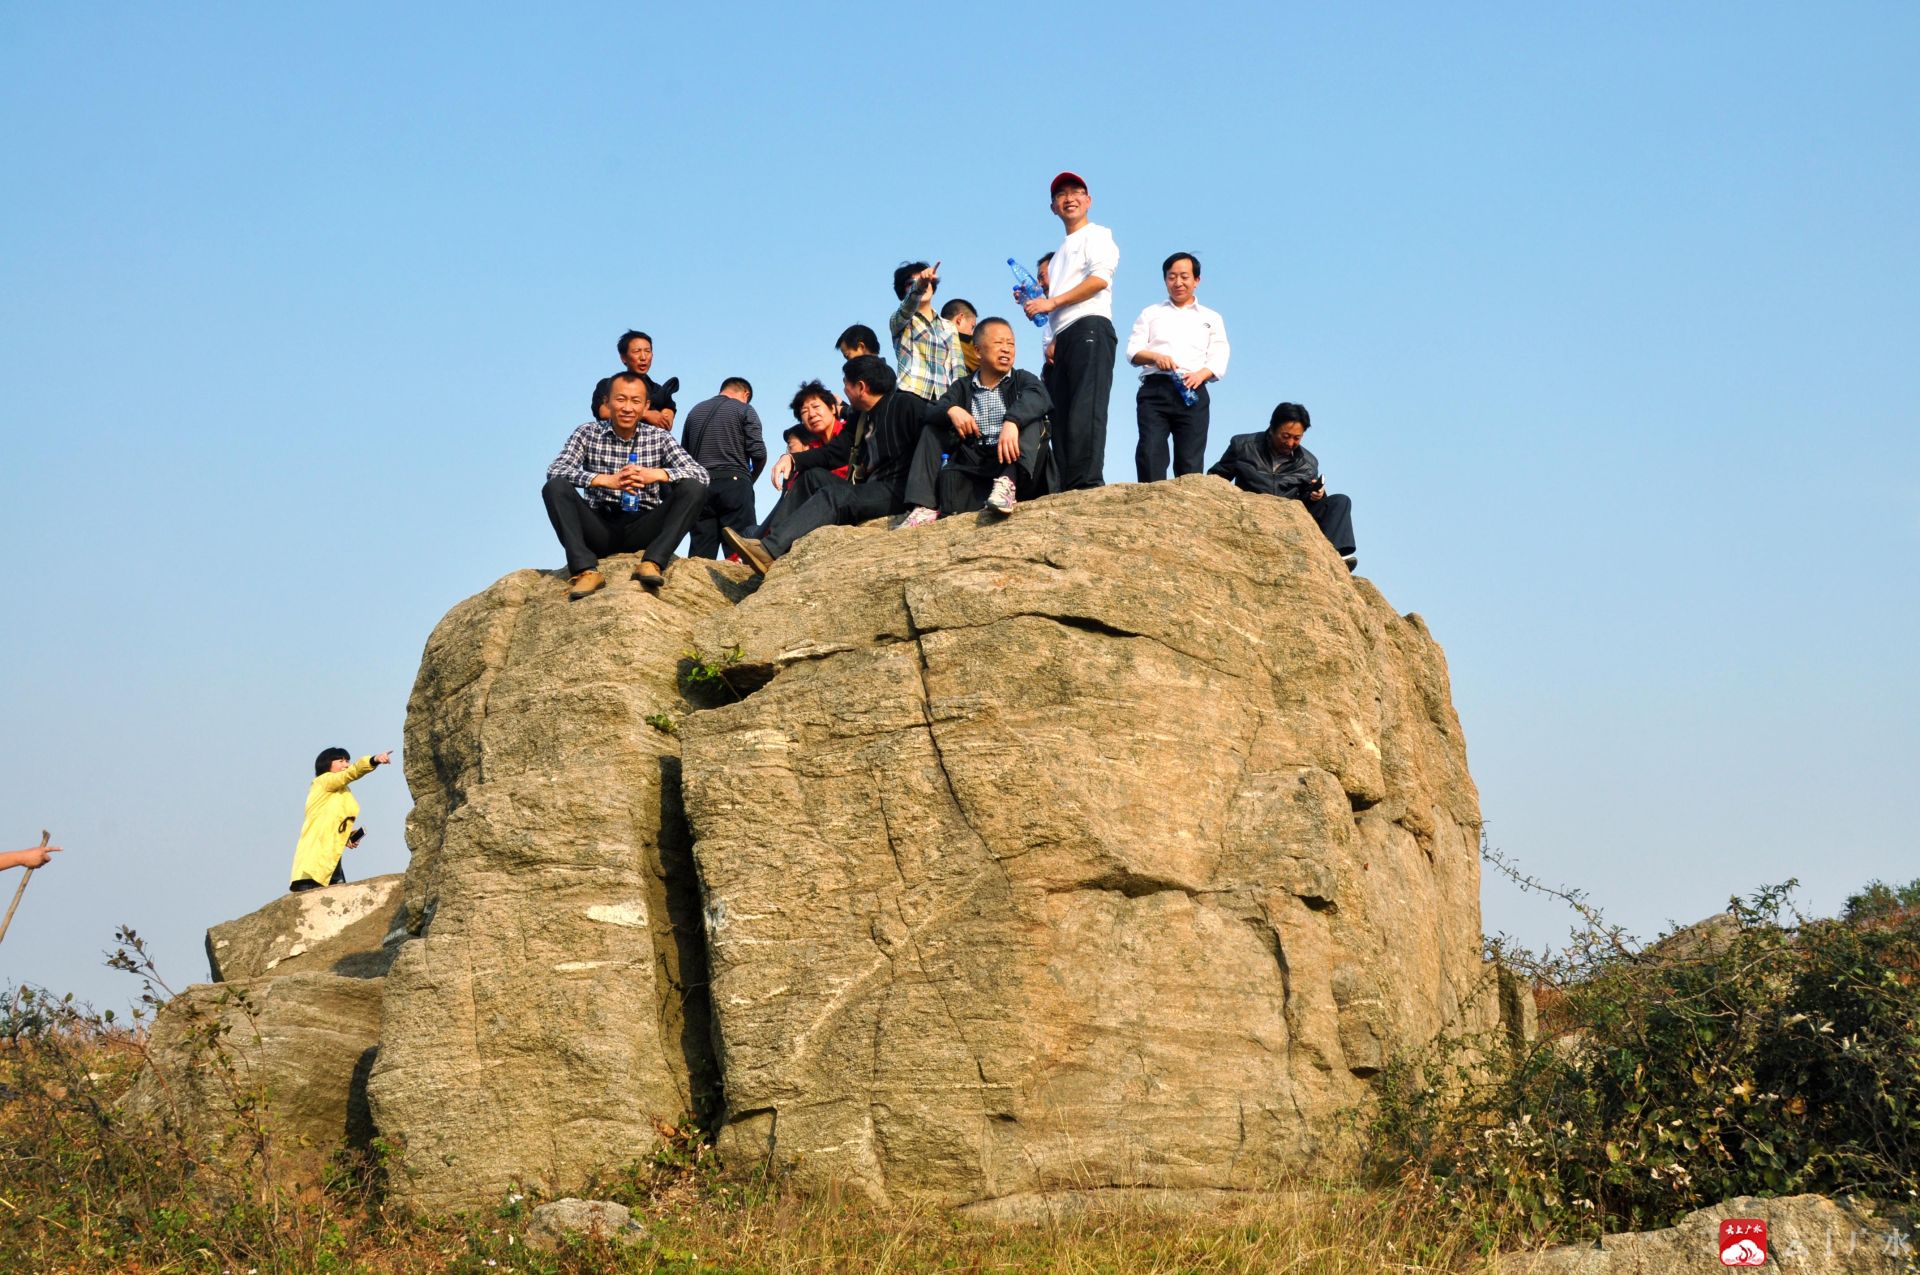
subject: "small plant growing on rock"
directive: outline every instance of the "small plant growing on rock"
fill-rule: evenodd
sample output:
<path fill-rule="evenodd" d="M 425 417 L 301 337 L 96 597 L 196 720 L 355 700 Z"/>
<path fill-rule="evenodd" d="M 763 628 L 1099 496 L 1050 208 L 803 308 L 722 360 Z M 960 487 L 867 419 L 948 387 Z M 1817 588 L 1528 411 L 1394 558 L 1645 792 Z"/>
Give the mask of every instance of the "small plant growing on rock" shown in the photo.
<path fill-rule="evenodd" d="M 663 712 L 646 715 L 643 720 L 650 726 L 661 733 L 670 736 L 677 736 L 677 722 L 668 714 Z"/>
<path fill-rule="evenodd" d="M 680 667 L 680 679 L 683 690 L 691 693 L 704 692 L 710 694 L 716 691 L 722 692 L 724 701 L 730 702 L 743 698 L 743 692 L 731 675 L 744 657 L 743 649 L 737 645 L 710 658 L 696 648 L 691 647 L 684 652 Z"/>

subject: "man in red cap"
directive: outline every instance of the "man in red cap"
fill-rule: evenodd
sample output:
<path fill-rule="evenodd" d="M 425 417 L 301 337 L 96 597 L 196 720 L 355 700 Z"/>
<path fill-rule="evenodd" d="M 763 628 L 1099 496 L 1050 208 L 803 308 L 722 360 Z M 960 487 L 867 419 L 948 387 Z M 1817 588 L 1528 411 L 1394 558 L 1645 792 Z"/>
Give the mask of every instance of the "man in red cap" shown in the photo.
<path fill-rule="evenodd" d="M 1049 263 L 1047 296 L 1023 303 L 1028 317 L 1049 317 L 1048 338 L 1053 347 L 1054 391 L 1053 439 L 1063 491 L 1102 486 L 1107 412 L 1118 342 L 1112 319 L 1111 285 L 1120 254 L 1110 230 L 1087 220 L 1091 199 L 1084 178 L 1064 170 L 1051 181 L 1051 210 L 1060 219 L 1067 236 Z"/>

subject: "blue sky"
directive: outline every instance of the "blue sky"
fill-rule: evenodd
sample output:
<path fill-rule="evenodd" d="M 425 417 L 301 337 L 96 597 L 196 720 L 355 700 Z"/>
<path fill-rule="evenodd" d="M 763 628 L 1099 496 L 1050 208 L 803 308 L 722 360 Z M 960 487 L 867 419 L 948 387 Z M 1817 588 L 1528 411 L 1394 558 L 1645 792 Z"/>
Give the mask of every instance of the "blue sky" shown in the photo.
<path fill-rule="evenodd" d="M 800 379 L 835 374 L 831 339 L 849 321 L 882 326 L 898 261 L 942 258 L 945 294 L 1005 309 L 1007 255 L 1030 260 L 1058 243 L 1044 188 L 1060 167 L 1083 172 L 1121 248 L 1117 318 L 1160 298 L 1159 259 L 1192 250 L 1236 344 L 1231 376 L 1215 389 L 1213 453 L 1284 399 L 1306 402 L 1329 486 L 1354 496 L 1363 572 L 1444 643 L 1492 841 L 1543 878 L 1584 888 L 1612 918 L 1644 933 L 1716 910 L 1730 893 L 1798 876 L 1805 907 L 1829 912 L 1867 879 L 1920 876 L 1908 799 L 1920 736 L 1912 659 L 1920 526 L 1920 99 L 1912 90 L 1920 8 L 1886 5 L 1424 5 L 1045 8 L 988 4 L 858 12 L 564 7 L 516 16 L 453 6 L 8 6 L 0 10 L 0 327 L 0 543 L 9 620 L 0 632 L 0 849 L 31 843 L 43 825 L 71 849 L 34 883 L 0 955 L 0 974 L 120 1004 L 132 990 L 98 964 L 118 922 L 148 933 L 175 985 L 205 977 L 200 932 L 281 892 L 315 751 L 400 747 L 406 698 L 425 636 L 445 609 L 513 568 L 559 564 L 535 491 L 628 325 L 656 336 L 656 373 L 684 381 L 683 408 L 735 373 L 752 378 L 770 423 Z M 406 791 L 397 770 L 359 784 L 371 836 L 351 874 L 402 870 Z M 1540 943 L 1565 931 L 1564 913 L 1489 880 L 1485 925 Z M 1117 381 L 1107 476 L 1131 476 L 1131 383 Z"/>

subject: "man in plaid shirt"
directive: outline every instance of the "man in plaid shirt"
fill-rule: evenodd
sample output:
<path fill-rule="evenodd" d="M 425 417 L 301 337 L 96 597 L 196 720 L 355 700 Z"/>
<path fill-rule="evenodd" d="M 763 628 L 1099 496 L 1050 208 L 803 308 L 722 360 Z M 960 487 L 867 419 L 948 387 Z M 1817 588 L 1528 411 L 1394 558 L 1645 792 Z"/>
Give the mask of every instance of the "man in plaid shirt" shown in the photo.
<path fill-rule="evenodd" d="M 938 263 L 912 262 L 900 266 L 894 273 L 894 289 L 901 303 L 889 318 L 889 327 L 895 351 L 897 388 L 929 402 L 939 398 L 953 381 L 965 372 L 965 354 L 960 331 L 953 322 L 934 312 L 932 301 L 938 282 Z"/>
<path fill-rule="evenodd" d="M 643 551 L 632 577 L 653 592 L 664 584 L 664 567 L 697 516 L 706 495 L 708 474 L 665 429 L 638 427 L 648 404 L 648 387 L 643 377 L 630 371 L 613 376 L 609 388 L 610 419 L 579 425 L 548 468 L 542 497 L 553 527 L 565 551 L 573 601 L 604 588 L 605 579 L 597 569 L 600 554 Z M 625 494 L 632 493 L 637 508 L 622 509 Z"/>

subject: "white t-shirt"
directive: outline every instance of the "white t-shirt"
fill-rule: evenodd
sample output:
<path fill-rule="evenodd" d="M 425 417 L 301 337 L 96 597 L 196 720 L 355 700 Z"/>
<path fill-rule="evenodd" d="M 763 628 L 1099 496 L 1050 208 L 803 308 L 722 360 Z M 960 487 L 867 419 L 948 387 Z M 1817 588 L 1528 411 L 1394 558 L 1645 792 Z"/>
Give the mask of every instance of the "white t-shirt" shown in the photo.
<path fill-rule="evenodd" d="M 1069 291 L 1091 276 L 1099 276 L 1109 284 L 1089 298 L 1050 312 L 1048 338 L 1054 339 L 1078 319 L 1095 315 L 1112 320 L 1112 282 L 1119 260 L 1119 251 L 1111 232 L 1105 227 L 1089 222 L 1066 237 L 1049 264 L 1049 297 L 1057 297 Z"/>

